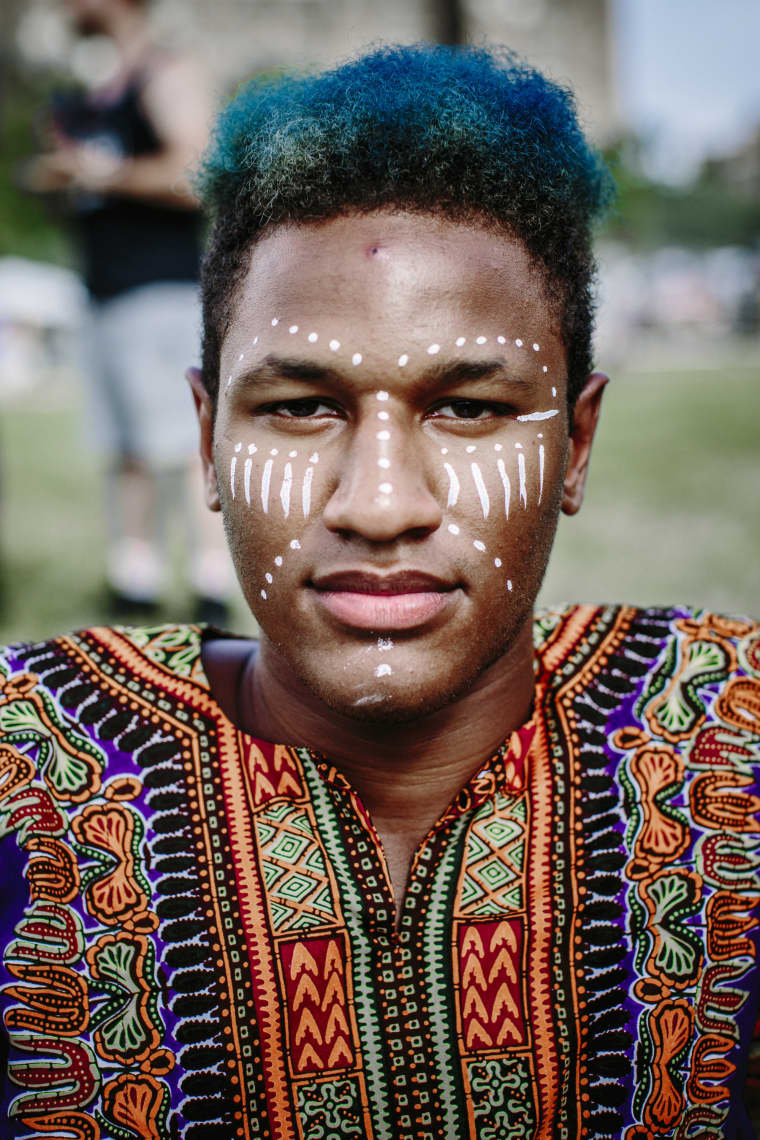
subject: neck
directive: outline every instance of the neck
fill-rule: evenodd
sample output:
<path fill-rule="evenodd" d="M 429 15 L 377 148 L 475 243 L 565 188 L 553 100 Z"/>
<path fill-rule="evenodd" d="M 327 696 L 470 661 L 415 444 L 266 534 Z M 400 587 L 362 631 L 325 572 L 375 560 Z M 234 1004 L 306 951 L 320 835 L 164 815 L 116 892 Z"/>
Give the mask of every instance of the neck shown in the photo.
<path fill-rule="evenodd" d="M 344 773 L 361 797 L 378 829 L 421 835 L 429 829 L 477 767 L 490 758 L 507 736 L 529 717 L 533 693 L 532 623 L 529 617 L 506 653 L 493 664 L 463 696 L 441 709 L 408 723 L 384 724 L 357 721 L 335 712 L 297 681 L 270 644 L 263 642 L 260 658 L 242 674 L 238 698 L 239 721 L 245 729 L 260 738 L 305 746 L 322 753 Z"/>

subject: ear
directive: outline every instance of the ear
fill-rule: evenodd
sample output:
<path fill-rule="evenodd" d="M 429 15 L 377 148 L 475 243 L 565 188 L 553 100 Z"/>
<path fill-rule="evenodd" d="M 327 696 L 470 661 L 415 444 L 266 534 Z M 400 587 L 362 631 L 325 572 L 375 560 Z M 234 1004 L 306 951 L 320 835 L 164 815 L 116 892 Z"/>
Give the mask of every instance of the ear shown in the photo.
<path fill-rule="evenodd" d="M 203 470 L 206 503 L 211 511 L 221 511 L 216 474 L 213 457 L 213 442 L 214 420 L 212 401 L 203 382 L 201 370 L 195 367 L 189 367 L 184 375 L 190 384 L 200 428 L 200 453 Z"/>
<path fill-rule="evenodd" d="M 608 381 L 608 377 L 599 371 L 590 374 L 576 402 L 573 412 L 573 424 L 569 439 L 568 463 L 565 476 L 562 509 L 565 514 L 572 515 L 580 509 L 583 499 L 586 477 L 592 444 L 598 420 L 603 391 Z"/>

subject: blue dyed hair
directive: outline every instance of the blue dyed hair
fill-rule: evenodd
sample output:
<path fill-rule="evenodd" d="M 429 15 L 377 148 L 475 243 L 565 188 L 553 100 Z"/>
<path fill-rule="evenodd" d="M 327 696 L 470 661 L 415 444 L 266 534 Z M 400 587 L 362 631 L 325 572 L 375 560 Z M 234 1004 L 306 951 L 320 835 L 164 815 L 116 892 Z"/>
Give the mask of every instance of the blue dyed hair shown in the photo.
<path fill-rule="evenodd" d="M 258 79 L 244 87 L 219 118 L 200 176 L 200 193 L 214 222 L 202 274 L 204 321 L 203 373 L 207 389 L 215 397 L 218 389 L 220 348 L 234 312 L 235 292 L 246 272 L 251 247 L 267 228 L 283 223 L 310 223 L 349 213 L 395 207 L 484 225 L 520 238 L 542 270 L 549 294 L 557 303 L 568 365 L 568 399 L 571 408 L 591 368 L 594 265 L 590 232 L 613 195 L 612 177 L 580 131 L 572 95 L 507 51 L 420 45 L 384 47 L 322 74 Z"/>

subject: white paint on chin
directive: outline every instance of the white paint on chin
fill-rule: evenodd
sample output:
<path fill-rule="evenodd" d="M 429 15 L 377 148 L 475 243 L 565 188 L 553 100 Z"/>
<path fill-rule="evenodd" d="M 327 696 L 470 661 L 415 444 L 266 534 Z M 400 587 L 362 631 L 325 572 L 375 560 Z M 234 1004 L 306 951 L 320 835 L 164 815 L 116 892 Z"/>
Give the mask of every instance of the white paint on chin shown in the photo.
<path fill-rule="evenodd" d="M 375 672 L 375 676 L 379 678 L 380 677 L 390 675 L 392 674 L 392 670 L 391 666 L 387 663 L 381 663 L 376 667 Z"/>
<path fill-rule="evenodd" d="M 377 641 L 377 649 L 380 651 L 385 651 L 389 650 L 393 648 L 393 641 L 389 638 L 385 639 L 380 636 Z"/>

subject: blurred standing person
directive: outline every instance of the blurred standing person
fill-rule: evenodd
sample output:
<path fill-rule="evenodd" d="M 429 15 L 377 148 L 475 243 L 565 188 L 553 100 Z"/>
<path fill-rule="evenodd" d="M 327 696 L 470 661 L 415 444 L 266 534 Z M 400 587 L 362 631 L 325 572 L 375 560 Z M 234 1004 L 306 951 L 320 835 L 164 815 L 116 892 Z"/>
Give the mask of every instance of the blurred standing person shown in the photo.
<path fill-rule="evenodd" d="M 91 304 L 87 343 L 92 385 L 90 404 L 97 446 L 105 458 L 109 534 L 106 573 L 111 605 L 124 617 L 155 610 L 164 584 L 168 528 L 178 502 L 184 502 L 189 549 L 189 579 L 196 596 L 196 618 L 223 623 L 231 575 L 220 529 L 209 526 L 203 506 L 193 409 L 182 374 L 188 360 L 197 355 L 199 339 L 198 279 L 201 219 L 187 173 L 205 148 L 211 105 L 205 79 L 194 60 L 154 42 L 146 0 L 65 0 L 77 34 L 109 36 L 116 48 L 116 70 L 108 81 L 88 92 L 61 94 L 52 105 L 51 148 L 32 162 L 26 174 L 27 186 L 40 192 L 68 191 Z"/>

